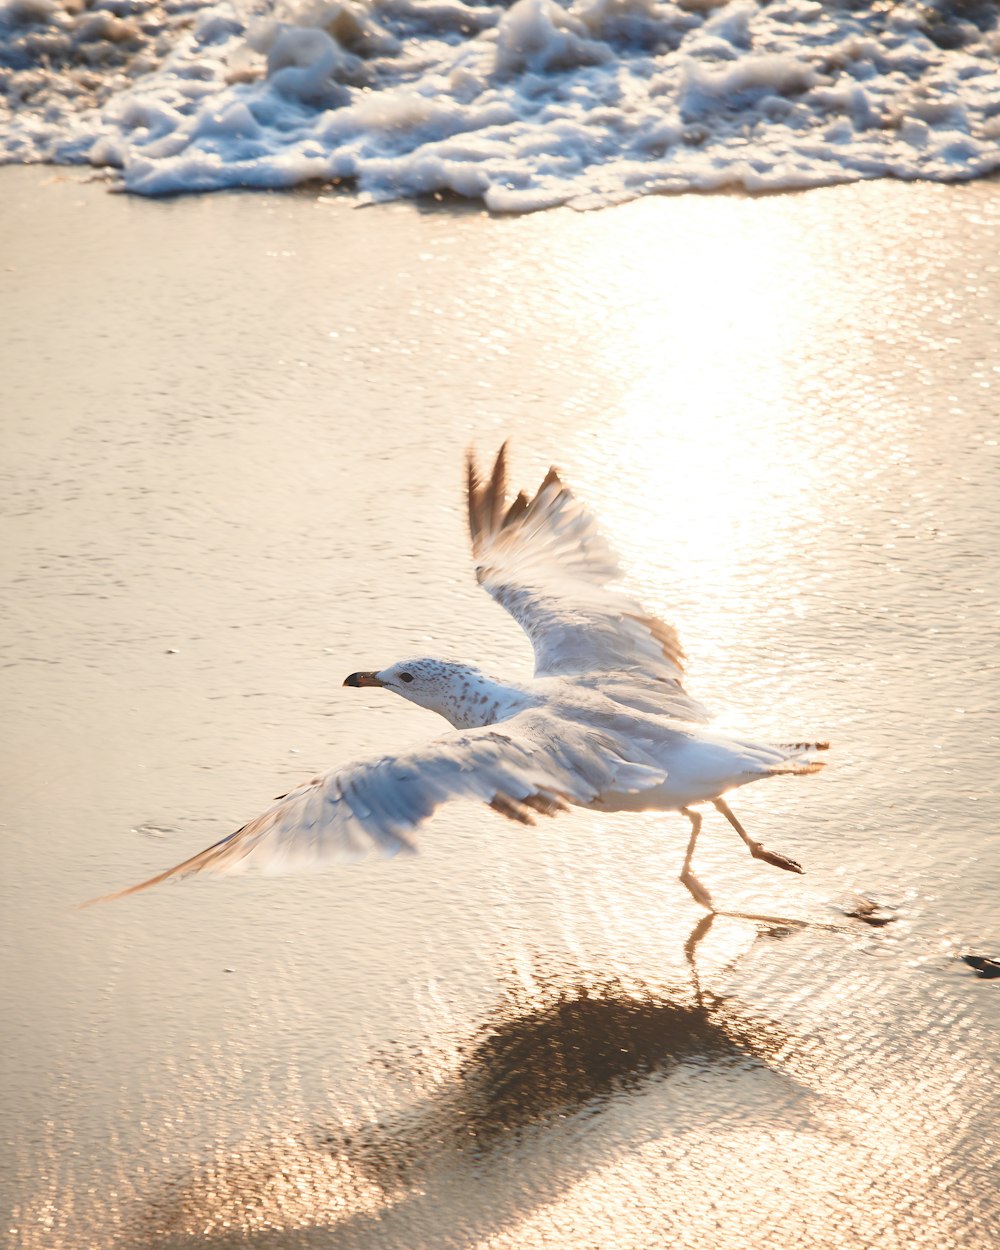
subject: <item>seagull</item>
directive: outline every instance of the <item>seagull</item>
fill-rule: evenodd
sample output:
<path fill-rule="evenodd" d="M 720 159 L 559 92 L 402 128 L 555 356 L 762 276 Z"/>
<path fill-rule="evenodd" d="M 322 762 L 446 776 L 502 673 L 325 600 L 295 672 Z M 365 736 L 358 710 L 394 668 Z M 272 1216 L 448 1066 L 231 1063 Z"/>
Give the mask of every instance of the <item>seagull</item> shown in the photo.
<path fill-rule="evenodd" d="M 343 686 L 386 690 L 446 718 L 453 730 L 416 750 L 357 761 L 314 777 L 288 793 L 240 829 L 170 869 L 94 902 L 118 899 L 171 879 L 203 874 L 233 875 L 254 867 L 272 874 L 416 851 L 412 835 L 442 804 L 455 799 L 480 800 L 505 817 L 527 825 L 577 806 L 600 812 L 680 812 L 690 823 L 690 834 L 679 878 L 697 903 L 714 913 L 713 898 L 691 868 L 702 821 L 698 806 L 711 803 L 735 829 L 753 857 L 790 872 L 802 873 L 800 864 L 763 846 L 749 835 L 722 796 L 735 788 L 769 777 L 810 775 L 823 766 L 812 754 L 827 749 L 828 742 L 766 744 L 709 730 L 709 715 L 682 685 L 685 658 L 675 629 L 649 613 L 621 583 L 622 568 L 591 515 L 552 467 L 533 496 L 520 492 L 508 500 L 506 442 L 485 476 L 470 451 L 467 458 L 467 509 L 477 581 L 524 629 L 534 649 L 535 673 L 530 682 L 500 681 L 470 664 L 426 657 L 403 660 L 380 670 L 352 672 Z"/>

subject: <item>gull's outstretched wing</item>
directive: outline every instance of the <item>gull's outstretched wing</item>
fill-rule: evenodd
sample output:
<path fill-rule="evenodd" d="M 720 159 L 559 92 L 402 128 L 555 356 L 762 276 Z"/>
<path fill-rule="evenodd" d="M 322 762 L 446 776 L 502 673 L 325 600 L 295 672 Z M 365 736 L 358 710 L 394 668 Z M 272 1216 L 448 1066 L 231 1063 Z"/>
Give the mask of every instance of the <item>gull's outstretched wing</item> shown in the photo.
<path fill-rule="evenodd" d="M 671 689 L 663 692 L 668 714 L 701 721 L 709 719 L 704 709 L 685 692 L 681 683 L 685 658 L 675 628 L 648 613 L 627 591 L 613 587 L 623 577 L 619 563 L 590 513 L 562 482 L 555 468 L 550 469 L 533 499 L 521 492 L 509 503 L 506 497 L 506 443 L 500 450 L 491 473 L 483 480 L 471 451 L 468 457 L 468 514 L 477 579 L 488 592 L 525 629 L 535 651 L 535 676 L 623 674 L 663 683 Z"/>
<path fill-rule="evenodd" d="M 614 736 L 555 719 L 543 710 L 533 709 L 501 724 L 447 735 L 416 751 L 354 763 L 315 778 L 279 799 L 269 810 L 209 848 L 148 880 L 91 902 L 106 902 L 137 892 L 171 878 L 203 873 L 233 875 L 252 867 L 274 874 L 362 859 L 374 853 L 384 856 L 416 851 L 409 834 L 445 802 L 462 798 L 485 801 L 510 819 L 533 824 L 534 814 L 555 815 L 569 803 L 586 804 L 608 789 L 630 794 L 660 783 L 666 775 L 651 759 L 641 763 L 641 744 L 629 744 L 629 760 Z"/>

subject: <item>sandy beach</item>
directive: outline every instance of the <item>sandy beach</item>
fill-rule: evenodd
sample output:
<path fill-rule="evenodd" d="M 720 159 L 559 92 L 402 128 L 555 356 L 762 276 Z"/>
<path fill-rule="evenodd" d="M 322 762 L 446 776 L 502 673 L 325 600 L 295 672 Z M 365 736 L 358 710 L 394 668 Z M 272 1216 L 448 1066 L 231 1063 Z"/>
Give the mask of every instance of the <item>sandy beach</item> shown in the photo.
<path fill-rule="evenodd" d="M 650 198 L 607 210 L 500 217 L 452 204 L 366 206 L 317 190 L 145 200 L 112 193 L 77 171 L 0 168 L 3 377 L 0 688 L 3 705 L 0 1044 L 4 1058 L 0 1199 L 11 1250 L 201 1247 L 547 1250 L 607 1248 L 986 1250 L 996 1244 L 997 990 L 959 956 L 998 953 L 998 458 L 1000 185 L 859 184 L 793 195 Z M 697 871 L 727 907 L 808 922 L 769 926 L 720 916 L 709 926 L 677 880 L 687 830 L 681 817 L 572 815 L 526 830 L 476 806 L 447 808 L 420 835 L 420 857 L 304 877 L 185 883 L 87 912 L 75 905 L 167 867 L 236 827 L 293 784 L 340 761 L 426 740 L 444 723 L 377 690 L 343 690 L 343 676 L 419 653 L 448 654 L 513 677 L 531 672 L 527 640 L 474 583 L 462 512 L 462 453 L 508 439 L 517 483 L 533 487 L 552 462 L 595 511 L 651 609 L 677 625 L 690 659 L 690 687 L 728 726 L 834 743 L 826 775 L 747 788 L 733 804 L 756 836 L 806 865 L 796 879 L 752 861 L 720 817 L 706 818 Z M 861 893 L 896 917 L 878 929 L 843 914 Z"/>

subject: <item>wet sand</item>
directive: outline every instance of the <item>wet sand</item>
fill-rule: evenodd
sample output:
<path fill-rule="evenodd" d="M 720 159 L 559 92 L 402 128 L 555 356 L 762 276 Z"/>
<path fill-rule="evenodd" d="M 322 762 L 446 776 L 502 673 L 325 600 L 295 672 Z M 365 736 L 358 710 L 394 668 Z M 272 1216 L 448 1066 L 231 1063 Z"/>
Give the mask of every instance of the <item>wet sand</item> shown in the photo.
<path fill-rule="evenodd" d="M 795 196 L 652 199 L 596 214 L 494 219 L 458 206 L 361 208 L 313 193 L 137 201 L 50 169 L 0 169 L 5 416 L 0 434 L 6 620 L 0 636 L 3 730 L 0 1037 L 4 1060 L 2 1200 L 10 1244 L 20 1250 L 81 1250 L 107 1246 L 512 1247 L 986 1247 L 994 1245 L 997 991 L 957 957 L 966 950 L 997 954 L 997 460 L 1000 187 L 866 184 Z M 698 873 L 725 905 L 813 923 L 773 927 L 720 916 L 708 927 L 676 878 L 687 828 L 681 817 L 572 815 L 531 831 L 471 806 L 445 810 L 421 833 L 421 857 L 302 878 L 188 883 L 80 914 L 74 904 L 164 868 L 234 828 L 295 782 L 342 759 L 406 747 L 442 730 L 441 721 L 375 691 L 343 690 L 343 675 L 428 651 L 471 659 L 502 676 L 528 673 L 531 652 L 514 624 L 474 585 L 461 512 L 461 452 L 506 438 L 525 486 L 555 461 L 601 519 L 652 608 L 677 624 L 690 657 L 690 687 L 729 724 L 785 740 L 828 735 L 835 745 L 824 776 L 749 787 L 733 805 L 758 838 L 805 863 L 802 879 L 756 864 L 714 813 L 699 844 Z M 842 914 L 858 890 L 898 916 L 878 930 Z"/>

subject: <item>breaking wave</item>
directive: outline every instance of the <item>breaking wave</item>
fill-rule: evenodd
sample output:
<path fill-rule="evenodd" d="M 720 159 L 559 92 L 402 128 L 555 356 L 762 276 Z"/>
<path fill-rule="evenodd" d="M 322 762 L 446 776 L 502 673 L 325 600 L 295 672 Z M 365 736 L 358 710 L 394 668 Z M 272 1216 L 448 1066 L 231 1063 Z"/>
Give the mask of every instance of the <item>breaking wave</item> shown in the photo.
<path fill-rule="evenodd" d="M 969 180 L 1000 168 L 1000 31 L 997 4 L 971 1 L 937 4 L 738 0 L 720 6 L 712 0 L 518 0 L 510 5 L 446 0 L 279 0 L 268 9 L 172 0 L 0 0 L 0 160 L 91 164 L 114 169 L 126 189 L 152 195 L 236 187 L 284 187 L 315 180 L 350 185 L 369 201 L 448 193 L 482 200 L 490 210 L 520 212 L 561 204 L 593 208 L 651 193 L 736 187 L 754 191 L 800 188 L 873 177 Z"/>

